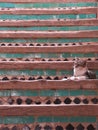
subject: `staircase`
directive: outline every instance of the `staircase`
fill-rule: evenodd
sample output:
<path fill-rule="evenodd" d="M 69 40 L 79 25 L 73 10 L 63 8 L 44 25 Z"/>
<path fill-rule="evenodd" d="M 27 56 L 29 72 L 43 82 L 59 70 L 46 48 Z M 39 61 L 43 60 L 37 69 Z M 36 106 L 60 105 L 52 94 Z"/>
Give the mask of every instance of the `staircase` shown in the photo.
<path fill-rule="evenodd" d="M 98 0 L 0 0 L 0 130 L 98 130 L 98 79 L 77 80 L 67 80 L 63 81 L 62 78 L 71 76 L 73 72 L 72 73 L 75 57 L 79 57 L 82 59 L 86 59 L 87 61 L 88 68 L 96 72 L 97 78 L 98 78 Z"/>

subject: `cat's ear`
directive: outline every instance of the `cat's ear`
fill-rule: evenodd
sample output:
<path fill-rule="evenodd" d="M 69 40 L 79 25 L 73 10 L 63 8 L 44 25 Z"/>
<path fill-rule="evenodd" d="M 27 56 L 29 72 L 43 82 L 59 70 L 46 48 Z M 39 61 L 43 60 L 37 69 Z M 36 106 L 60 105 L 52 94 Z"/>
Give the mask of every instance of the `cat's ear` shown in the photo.
<path fill-rule="evenodd" d="M 85 58 L 83 61 L 84 66 L 88 65 L 87 64 L 87 60 Z"/>
<path fill-rule="evenodd" d="M 75 61 L 77 61 L 81 59 L 77 57 L 76 58 L 75 56 Z"/>
<path fill-rule="evenodd" d="M 76 67 L 78 64 L 79 58 L 77 57 L 75 57 L 74 63 L 73 67 Z"/>
<path fill-rule="evenodd" d="M 75 57 L 75 59 L 74 63 L 77 63 L 80 59 L 81 58 Z"/>

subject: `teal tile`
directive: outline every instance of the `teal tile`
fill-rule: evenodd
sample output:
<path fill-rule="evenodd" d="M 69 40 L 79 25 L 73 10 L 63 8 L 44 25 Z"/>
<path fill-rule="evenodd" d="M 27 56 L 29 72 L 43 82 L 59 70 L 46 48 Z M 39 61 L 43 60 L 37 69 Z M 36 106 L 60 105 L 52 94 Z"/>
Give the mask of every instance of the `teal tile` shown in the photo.
<path fill-rule="evenodd" d="M 89 117 L 83 116 L 85 117 L 73 117 L 69 118 L 69 122 L 86 122 L 91 123 L 96 122 L 96 117 L 92 117 L 94 116 Z"/>
<path fill-rule="evenodd" d="M 60 73 L 60 75 L 72 75 L 73 74 L 72 70 L 61 70 Z"/>
<path fill-rule="evenodd" d="M 51 122 L 51 117 L 39 117 L 37 120 L 37 122 Z"/>
<path fill-rule="evenodd" d="M 40 96 L 50 96 L 50 97 L 54 95 L 54 92 L 51 90 L 41 90 L 40 92 Z"/>
<path fill-rule="evenodd" d="M 52 76 L 56 75 L 56 70 L 45 70 L 46 75 L 48 76 Z"/>
<path fill-rule="evenodd" d="M 14 8 L 15 6 L 15 4 L 13 3 L 6 3 L 0 2 L 0 8 Z"/>
<path fill-rule="evenodd" d="M 23 116 L 25 117 L 5 117 L 4 119 L 4 123 L 7 124 L 26 124 L 24 123 L 28 124 L 26 123 L 31 123 L 35 120 L 34 119 L 33 117 L 29 117 Z"/>

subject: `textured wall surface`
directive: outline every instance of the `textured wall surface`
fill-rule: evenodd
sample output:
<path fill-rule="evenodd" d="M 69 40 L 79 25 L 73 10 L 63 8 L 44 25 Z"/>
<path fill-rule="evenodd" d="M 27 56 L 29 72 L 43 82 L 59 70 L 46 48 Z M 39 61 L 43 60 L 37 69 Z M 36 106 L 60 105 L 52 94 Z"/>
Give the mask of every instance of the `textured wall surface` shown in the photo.
<path fill-rule="evenodd" d="M 52 90 L 30 91 L 14 90 L 11 91 L 9 90 L 2 91 L 4 90 L 0 91 L 0 96 L 8 96 L 12 95 L 13 96 L 75 96 L 84 95 L 86 96 L 93 95 L 91 96 L 98 95 L 98 91 L 84 90 L 63 90 L 65 91 L 59 90 L 56 91 Z M 0 20 L 36 20 L 63 19 L 79 19 L 96 18 L 96 14 L 87 14 L 71 15 L 73 14 L 67 15 L 62 14 L 58 15 L 22 15 L 4 14 L 0 14 Z M 0 8 L 55 8 L 78 7 L 89 7 L 87 6 L 93 7 L 97 7 L 97 3 L 40 3 L 26 4 L 4 3 L 0 3 Z M 97 57 L 98 55 L 97 53 L 89 53 L 85 54 L 81 53 L 77 54 L 77 53 L 72 54 L 68 53 L 64 52 L 66 53 L 58 53 L 60 54 L 52 53 L 37 53 L 19 54 L 15 54 L 9 53 L 11 54 L 4 53 L 0 53 L 0 58 L 65 58 L 72 57 L 70 58 L 81 57 Z M 27 31 L 49 31 L 47 30 L 54 31 L 70 31 L 89 30 L 98 30 L 98 26 L 76 26 L 72 27 L 68 26 L 58 27 L 55 26 L 51 27 L 46 26 L 44 27 L 1 27 L 0 25 L 0 31 L 18 31 L 22 30 Z M 79 42 L 98 42 L 98 38 L 70 39 L 65 38 L 57 39 L 56 38 L 52 39 L 51 38 L 45 39 L 13 39 L 9 38 L 11 39 L 0 39 L 0 44 L 5 43 L 3 42 L 10 43 L 20 43 L 24 44 L 29 42 L 30 43 L 62 43 L 60 44 Z M 62 70 L 58 72 L 54 69 L 55 70 L 40 70 L 36 69 L 34 70 L 0 70 L 0 75 L 45 75 L 54 76 L 57 74 L 61 75 L 61 76 L 66 74 L 71 75 L 73 74 L 72 70 Z M 97 121 L 96 117 L 92 116 L 90 117 L 69 117 L 71 118 L 65 117 L 38 117 L 37 121 L 40 122 L 89 122 L 93 123 Z M 0 117 L 0 123 L 8 124 L 17 123 L 30 123 L 35 122 L 35 118 L 32 116 L 28 117 L 27 116 L 23 117 Z M 96 74 L 98 75 L 98 70 L 95 70 Z"/>

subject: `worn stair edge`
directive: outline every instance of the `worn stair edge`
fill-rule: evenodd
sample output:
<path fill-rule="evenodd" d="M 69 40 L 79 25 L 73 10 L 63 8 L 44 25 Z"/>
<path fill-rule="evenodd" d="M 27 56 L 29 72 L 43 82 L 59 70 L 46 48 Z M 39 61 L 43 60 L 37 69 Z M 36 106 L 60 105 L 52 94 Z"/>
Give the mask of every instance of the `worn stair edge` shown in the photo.
<path fill-rule="evenodd" d="M 33 9 L 25 8 L 27 9 L 19 8 L 12 8 L 10 9 L 6 8 L 2 9 L 1 7 L 0 12 L 1 16 L 3 14 L 11 15 L 9 14 L 14 15 L 40 15 L 44 14 L 42 15 L 46 14 L 44 15 L 48 14 L 46 15 L 57 14 L 76 14 L 74 15 L 81 14 L 96 14 L 97 12 L 97 7 L 79 7 L 77 8 L 70 8 L 72 9 L 64 8 L 66 9 L 62 8 L 58 9 L 59 8 L 52 8 L 54 9 L 50 8 L 49 9 L 43 8 L 45 9 L 37 8 L 39 9 L 31 8 Z"/>
<path fill-rule="evenodd" d="M 51 32 L 47 31 L 0 31 L 0 38 L 17 38 L 15 39 L 19 38 L 23 38 L 21 39 L 28 38 L 98 38 L 98 31 L 93 31 L 90 30 L 86 31 L 66 31 L 68 32 L 64 31 L 49 31 Z"/>
<path fill-rule="evenodd" d="M 62 26 L 60 27 L 65 26 L 98 26 L 98 19 L 92 18 L 94 19 L 81 19 L 77 20 L 71 19 L 73 20 L 69 20 L 65 19 L 67 20 L 60 19 L 56 20 L 58 19 L 54 20 L 49 19 L 51 20 L 3 20 L 5 21 L 1 20 L 0 21 L 0 27 L 23 27 L 38 26 L 55 26 L 59 27 Z"/>
<path fill-rule="evenodd" d="M 5 46 L 0 46 L 0 53 L 86 53 L 84 54 L 89 53 L 98 53 L 98 47 L 97 43 L 96 45 L 91 44 L 93 45 L 82 45 L 84 44 L 80 45 L 73 45 L 63 46 L 63 43 L 62 46 L 20 46 L 22 45 L 18 46 L 6 46 L 6 44 L 5 42 Z"/>

